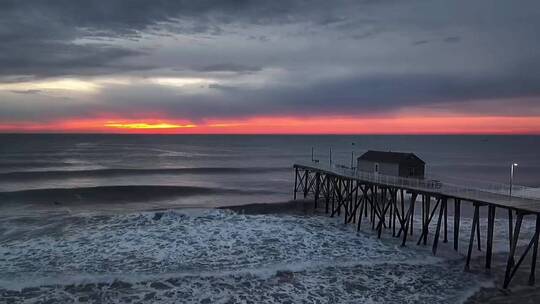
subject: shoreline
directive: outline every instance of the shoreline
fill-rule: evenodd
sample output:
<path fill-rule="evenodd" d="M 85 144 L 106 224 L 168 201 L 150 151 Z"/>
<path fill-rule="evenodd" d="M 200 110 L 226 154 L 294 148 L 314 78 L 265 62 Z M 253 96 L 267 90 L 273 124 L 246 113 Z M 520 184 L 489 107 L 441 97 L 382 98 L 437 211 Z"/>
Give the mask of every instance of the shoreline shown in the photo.
<path fill-rule="evenodd" d="M 491 304 L 514 303 L 526 304 L 540 303 L 540 282 L 537 282 L 535 286 L 528 286 L 529 271 L 530 259 L 528 256 L 523 262 L 523 266 L 519 268 L 508 289 L 502 289 L 504 279 L 507 255 L 507 252 L 493 252 L 491 271 L 484 268 L 484 256 L 481 254 L 472 258 L 470 272 L 480 275 L 485 276 L 493 282 L 492 286 L 484 286 L 464 299 L 463 303 L 468 304 L 491 303 Z M 249 204 L 219 207 L 216 209 L 228 209 L 241 214 L 278 214 L 301 215 L 323 215 L 325 214 L 313 209 L 313 200 L 305 199 L 301 199 L 296 201 L 291 200 L 286 202 L 268 203 L 253 203 Z M 455 252 L 450 253 L 448 250 L 440 251 L 442 257 L 445 253 L 456 254 Z M 469 216 L 467 211 L 464 216 Z M 522 248 L 516 251 L 521 252 Z"/>

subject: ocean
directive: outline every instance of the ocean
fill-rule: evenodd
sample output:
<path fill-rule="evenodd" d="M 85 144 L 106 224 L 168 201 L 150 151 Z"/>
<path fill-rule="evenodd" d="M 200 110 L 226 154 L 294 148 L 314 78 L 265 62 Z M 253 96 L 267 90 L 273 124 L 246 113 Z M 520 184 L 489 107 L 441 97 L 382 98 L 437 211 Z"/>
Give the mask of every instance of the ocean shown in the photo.
<path fill-rule="evenodd" d="M 244 214 L 213 208 L 245 204 L 284 202 L 292 199 L 293 177 L 292 163 L 310 161 L 312 157 L 323 163 L 329 161 L 331 148 L 333 163 L 350 166 L 351 160 L 369 149 L 414 152 L 426 162 L 428 174 L 469 182 L 508 183 L 511 162 L 517 164 L 514 183 L 535 188 L 540 187 L 540 136 L 380 136 L 138 135 L 114 135 L 0 134 L 0 296 L 8 303 L 75 303 L 79 302 L 126 303 L 149 302 L 180 303 L 460 303 L 481 287 L 491 284 L 489 277 L 463 271 L 462 256 L 432 257 L 430 250 L 421 246 L 400 247 L 398 241 L 391 238 L 378 239 L 368 231 L 357 234 L 353 227 L 343 225 L 340 219 L 317 215 L 273 214 Z M 506 234 L 500 232 L 495 238 L 501 241 L 506 239 Z M 498 219 L 497 225 L 504 228 L 505 222 Z"/>

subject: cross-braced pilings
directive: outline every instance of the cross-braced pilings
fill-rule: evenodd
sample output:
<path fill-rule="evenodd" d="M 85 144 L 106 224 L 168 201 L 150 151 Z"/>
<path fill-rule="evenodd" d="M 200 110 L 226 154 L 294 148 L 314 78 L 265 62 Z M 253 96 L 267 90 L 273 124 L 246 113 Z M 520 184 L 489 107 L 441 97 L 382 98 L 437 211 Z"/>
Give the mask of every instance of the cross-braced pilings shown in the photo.
<path fill-rule="evenodd" d="M 496 209 L 506 209 L 508 213 L 509 227 L 509 254 L 503 287 L 507 288 L 518 269 L 532 250 L 529 284 L 535 284 L 535 271 L 540 231 L 540 213 L 522 208 L 502 205 L 479 200 L 455 196 L 432 189 L 421 189 L 366 179 L 356 176 L 350 176 L 312 166 L 294 165 L 295 173 L 294 200 L 299 192 L 306 198 L 312 196 L 315 210 L 324 205 L 325 213 L 332 217 L 343 215 L 345 224 L 354 223 L 359 232 L 363 224 L 370 226 L 380 238 L 384 230 L 391 232 L 392 236 L 401 238 L 402 247 L 413 237 L 415 215 L 419 213 L 421 226 L 416 241 L 416 245 L 427 245 L 430 238 L 432 238 L 432 252 L 436 255 L 440 241 L 448 243 L 448 204 L 454 202 L 453 247 L 457 252 L 459 245 L 462 202 L 472 203 L 474 211 L 469 239 L 465 270 L 469 270 L 472 253 L 476 243 L 477 250 L 482 250 L 480 218 L 480 208 L 487 208 L 487 234 L 485 253 L 485 268 L 490 270 L 493 253 L 493 240 Z M 516 262 L 516 256 L 521 227 L 525 216 L 536 217 L 535 232 Z M 436 220 L 435 230 L 430 232 L 430 224 Z M 513 224 L 514 213 L 517 218 Z M 415 212 L 415 208 L 421 209 Z"/>

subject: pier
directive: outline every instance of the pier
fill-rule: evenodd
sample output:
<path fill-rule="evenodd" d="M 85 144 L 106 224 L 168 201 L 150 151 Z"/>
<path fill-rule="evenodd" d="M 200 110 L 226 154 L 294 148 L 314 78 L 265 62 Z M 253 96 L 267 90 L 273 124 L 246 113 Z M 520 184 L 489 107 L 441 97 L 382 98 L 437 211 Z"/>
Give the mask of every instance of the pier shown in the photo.
<path fill-rule="evenodd" d="M 507 289 L 518 269 L 530 254 L 530 265 L 529 284 L 534 286 L 540 227 L 540 199 L 519 197 L 478 188 L 457 186 L 428 180 L 373 174 L 345 168 L 331 167 L 318 163 L 294 164 L 295 183 L 294 188 L 294 200 L 299 193 L 304 198 L 313 197 L 315 210 L 324 205 L 324 212 L 332 216 L 343 216 L 345 224 L 354 223 L 359 232 L 365 224 L 376 232 L 379 239 L 384 231 L 388 231 L 393 237 L 400 238 L 402 246 L 414 240 L 417 245 L 427 245 L 430 232 L 432 235 L 432 253 L 436 255 L 440 242 L 448 243 L 448 205 L 453 203 L 453 249 L 458 251 L 461 217 L 462 204 L 469 204 L 474 209 L 465 265 L 465 270 L 469 270 L 473 249 L 482 250 L 480 217 L 482 208 L 487 209 L 487 237 L 485 251 L 485 269 L 491 269 L 493 250 L 494 223 L 497 210 L 504 212 L 508 218 L 508 241 L 509 251 L 504 279 L 503 288 Z M 527 246 L 519 253 L 518 242 L 523 221 L 527 217 L 532 218 L 535 223 L 535 231 Z M 421 226 L 417 236 L 413 236 L 415 209 L 419 212 Z M 436 229 L 431 231 L 430 224 L 436 220 Z"/>

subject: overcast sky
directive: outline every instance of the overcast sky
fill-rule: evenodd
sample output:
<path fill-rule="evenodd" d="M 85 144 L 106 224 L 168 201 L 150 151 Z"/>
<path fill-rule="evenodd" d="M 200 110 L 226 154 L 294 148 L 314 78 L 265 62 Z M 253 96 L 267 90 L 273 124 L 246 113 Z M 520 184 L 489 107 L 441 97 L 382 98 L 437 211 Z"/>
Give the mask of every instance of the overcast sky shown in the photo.
<path fill-rule="evenodd" d="M 68 120 L 91 119 L 137 120 L 151 118 L 196 125 L 211 121 L 240 121 L 263 117 L 347 117 L 351 119 L 399 117 L 421 113 L 430 117 L 471 116 L 540 117 L 540 0 L 509 1 L 505 0 L 345 1 L 225 1 L 132 0 L 82 1 L 0 1 L 0 124 L 12 128 L 38 122 L 44 126 Z"/>

